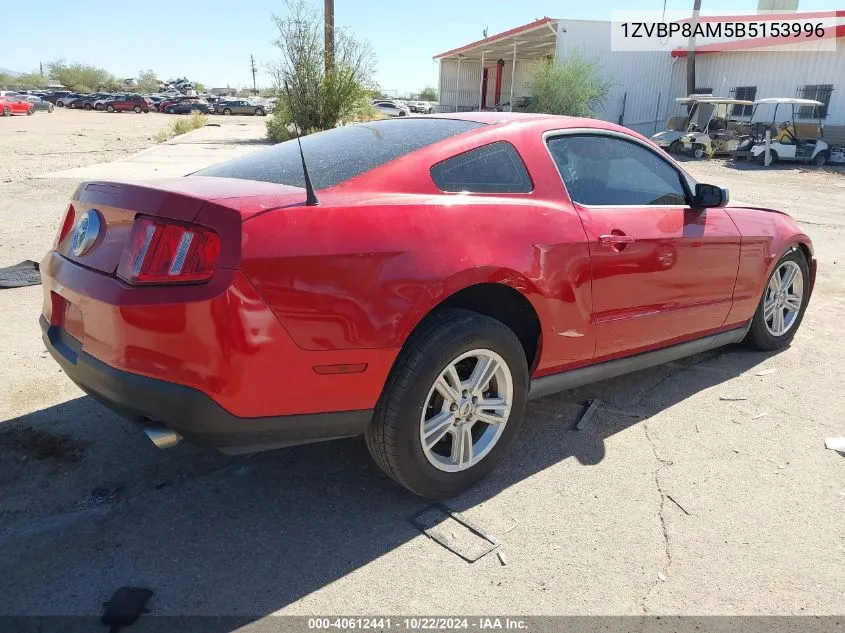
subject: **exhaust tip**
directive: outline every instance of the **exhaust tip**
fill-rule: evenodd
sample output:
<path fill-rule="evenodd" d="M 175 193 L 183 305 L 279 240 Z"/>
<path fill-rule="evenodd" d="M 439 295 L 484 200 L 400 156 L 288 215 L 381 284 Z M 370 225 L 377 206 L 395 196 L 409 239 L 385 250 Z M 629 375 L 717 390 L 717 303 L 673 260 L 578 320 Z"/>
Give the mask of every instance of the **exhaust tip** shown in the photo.
<path fill-rule="evenodd" d="M 178 444 L 183 439 L 180 435 L 171 429 L 162 424 L 152 423 L 144 426 L 144 431 L 147 436 L 157 448 L 162 449 L 172 448 Z"/>

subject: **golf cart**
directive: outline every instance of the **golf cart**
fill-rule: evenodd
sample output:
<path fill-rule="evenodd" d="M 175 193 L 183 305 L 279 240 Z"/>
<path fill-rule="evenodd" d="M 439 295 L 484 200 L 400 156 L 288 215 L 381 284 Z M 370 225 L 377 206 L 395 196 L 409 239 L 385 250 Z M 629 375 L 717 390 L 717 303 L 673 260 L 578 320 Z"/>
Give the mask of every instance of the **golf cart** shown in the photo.
<path fill-rule="evenodd" d="M 748 124 L 744 121 L 730 118 L 734 106 L 753 106 L 755 102 L 726 98 L 708 98 L 696 100 L 696 115 L 689 125 L 688 133 L 683 136 L 680 140 L 682 151 L 690 153 L 696 158 L 701 158 L 705 155 L 726 154 L 735 149 L 744 135 L 743 127 Z"/>
<path fill-rule="evenodd" d="M 823 141 L 823 126 L 820 107 L 826 104 L 815 100 L 796 98 L 767 98 L 756 101 L 749 135 L 743 138 L 738 146 L 731 154 L 737 160 L 749 159 L 765 165 L 766 131 L 770 134 L 770 147 L 771 164 L 779 160 L 808 162 L 818 166 L 825 165 L 829 157 L 829 145 Z M 799 137 L 795 121 L 796 107 L 813 108 L 818 124 L 818 138 Z M 754 122 L 761 110 L 761 106 L 774 106 L 770 123 Z M 791 119 L 777 124 L 778 110 L 782 105 L 791 109 Z"/>
<path fill-rule="evenodd" d="M 667 122 L 666 129 L 652 136 L 650 139 L 662 149 L 670 153 L 677 153 L 680 149 L 681 145 L 680 141 L 681 137 L 689 131 L 689 125 L 697 113 L 698 108 L 697 103 L 698 99 L 712 98 L 713 94 L 692 94 L 692 95 L 675 99 L 676 103 L 686 107 L 687 111 L 682 121 L 678 124 L 679 116 L 670 118 Z"/>

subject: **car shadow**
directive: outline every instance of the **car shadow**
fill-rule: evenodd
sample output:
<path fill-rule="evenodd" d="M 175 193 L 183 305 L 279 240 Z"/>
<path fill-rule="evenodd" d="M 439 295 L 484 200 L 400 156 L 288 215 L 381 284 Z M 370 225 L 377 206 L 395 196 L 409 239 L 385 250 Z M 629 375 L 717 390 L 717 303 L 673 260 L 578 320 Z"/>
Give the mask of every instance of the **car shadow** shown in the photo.
<path fill-rule="evenodd" d="M 86 396 L 2 423 L 2 429 L 27 428 L 48 433 L 56 427 L 74 429 L 72 436 L 95 438 L 104 425 L 114 425 L 116 442 L 98 441 L 84 446 L 82 458 L 94 472 L 109 473 L 111 460 L 137 455 L 142 469 L 132 495 L 88 510 L 77 508 L 52 532 L 39 525 L 16 529 L 0 552 L 0 613 L 99 613 L 100 604 L 120 585 L 147 586 L 154 590 L 153 614 L 240 615 L 247 621 L 267 616 L 377 560 L 420 535 L 408 519 L 431 503 L 406 492 L 381 473 L 372 462 L 361 437 L 233 458 L 181 445 L 169 451 L 157 451 L 130 422 L 122 421 Z M 607 439 L 696 394 L 744 373 L 774 356 L 733 346 L 532 402 L 511 453 L 485 481 L 446 504 L 455 511 L 467 512 L 504 490 L 570 458 L 591 466 L 605 459 Z M 587 401 L 598 397 L 603 403 L 584 431 L 574 429 Z M 242 620 L 203 621 L 204 631 L 235 631 Z M 8 462 L 0 462 L 0 482 L 7 481 Z M 169 476 L 174 482 L 160 487 L 159 481 Z M 425 546 L 441 547 L 432 541 Z"/>

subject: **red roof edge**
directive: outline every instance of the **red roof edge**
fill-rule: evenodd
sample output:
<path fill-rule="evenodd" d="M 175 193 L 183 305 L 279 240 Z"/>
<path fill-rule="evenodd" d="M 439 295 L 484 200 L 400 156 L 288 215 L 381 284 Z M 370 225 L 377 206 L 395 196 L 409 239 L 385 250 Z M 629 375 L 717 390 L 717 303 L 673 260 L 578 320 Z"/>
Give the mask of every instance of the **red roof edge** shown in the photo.
<path fill-rule="evenodd" d="M 471 43 L 445 52 L 437 55 L 433 56 L 434 60 L 468 50 L 477 46 L 521 33 L 527 31 L 532 30 L 545 24 L 549 24 L 555 20 L 547 16 L 535 21 L 515 28 Z"/>
<path fill-rule="evenodd" d="M 845 37 L 845 24 L 839 24 L 832 33 L 828 27 L 823 37 L 817 37 L 798 40 L 785 39 L 781 37 L 770 37 L 712 43 L 696 47 L 696 54 L 737 51 L 758 48 L 818 41 L 824 39 L 829 39 Z M 671 57 L 686 57 L 688 53 L 687 48 L 680 48 L 671 51 Z"/>

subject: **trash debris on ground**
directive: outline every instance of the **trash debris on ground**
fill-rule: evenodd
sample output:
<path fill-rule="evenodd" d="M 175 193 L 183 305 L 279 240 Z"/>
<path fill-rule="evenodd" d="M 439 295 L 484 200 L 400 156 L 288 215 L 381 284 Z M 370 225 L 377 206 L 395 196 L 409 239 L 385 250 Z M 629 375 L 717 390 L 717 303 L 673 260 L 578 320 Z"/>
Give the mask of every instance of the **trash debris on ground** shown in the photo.
<path fill-rule="evenodd" d="M 138 587 L 120 587 L 113 595 L 109 601 L 103 604 L 104 610 L 101 620 L 102 624 L 108 626 L 111 633 L 115 633 L 122 628 L 132 625 L 140 615 L 149 612 L 145 605 L 154 592 L 149 589 Z"/>
<path fill-rule="evenodd" d="M 763 412 L 756 415 L 751 418 L 753 420 L 757 420 L 762 418 L 768 415 L 769 414 L 768 410 Z"/>
<path fill-rule="evenodd" d="M 39 285 L 41 282 L 39 267 L 38 263 L 30 260 L 26 260 L 18 264 L 10 267 L 0 268 L 0 288 L 14 288 L 35 285 Z"/>
<path fill-rule="evenodd" d="M 666 575 L 662 572 L 658 572 L 657 577 L 658 575 L 658 579 L 666 583 L 667 579 Z"/>
<path fill-rule="evenodd" d="M 746 401 L 748 397 L 740 396 L 722 396 L 718 399 L 721 401 Z"/>
<path fill-rule="evenodd" d="M 755 376 L 761 377 L 764 376 L 771 375 L 777 372 L 777 368 L 768 368 L 770 369 L 763 370 L 756 373 L 755 372 Z"/>
<path fill-rule="evenodd" d="M 498 539 L 464 516 L 439 503 L 435 503 L 419 512 L 410 518 L 411 523 L 427 536 L 470 563 L 474 562 L 497 548 L 500 544 Z"/>
<path fill-rule="evenodd" d="M 599 399 L 593 399 L 590 403 L 587 409 L 576 424 L 576 430 L 583 430 L 586 426 L 589 421 L 593 416 L 595 412 L 601 403 Z"/>
<path fill-rule="evenodd" d="M 497 556 L 502 566 L 506 566 L 507 564 L 507 560 L 505 554 L 500 550 L 498 551 L 497 552 Z"/>
<path fill-rule="evenodd" d="M 839 436 L 841 437 L 830 437 L 824 439 L 826 449 L 834 450 L 845 454 L 845 437 Z"/>
<path fill-rule="evenodd" d="M 671 496 L 667 494 L 666 497 L 673 503 L 682 511 L 688 516 L 692 516 L 683 506 L 672 497 Z"/>

